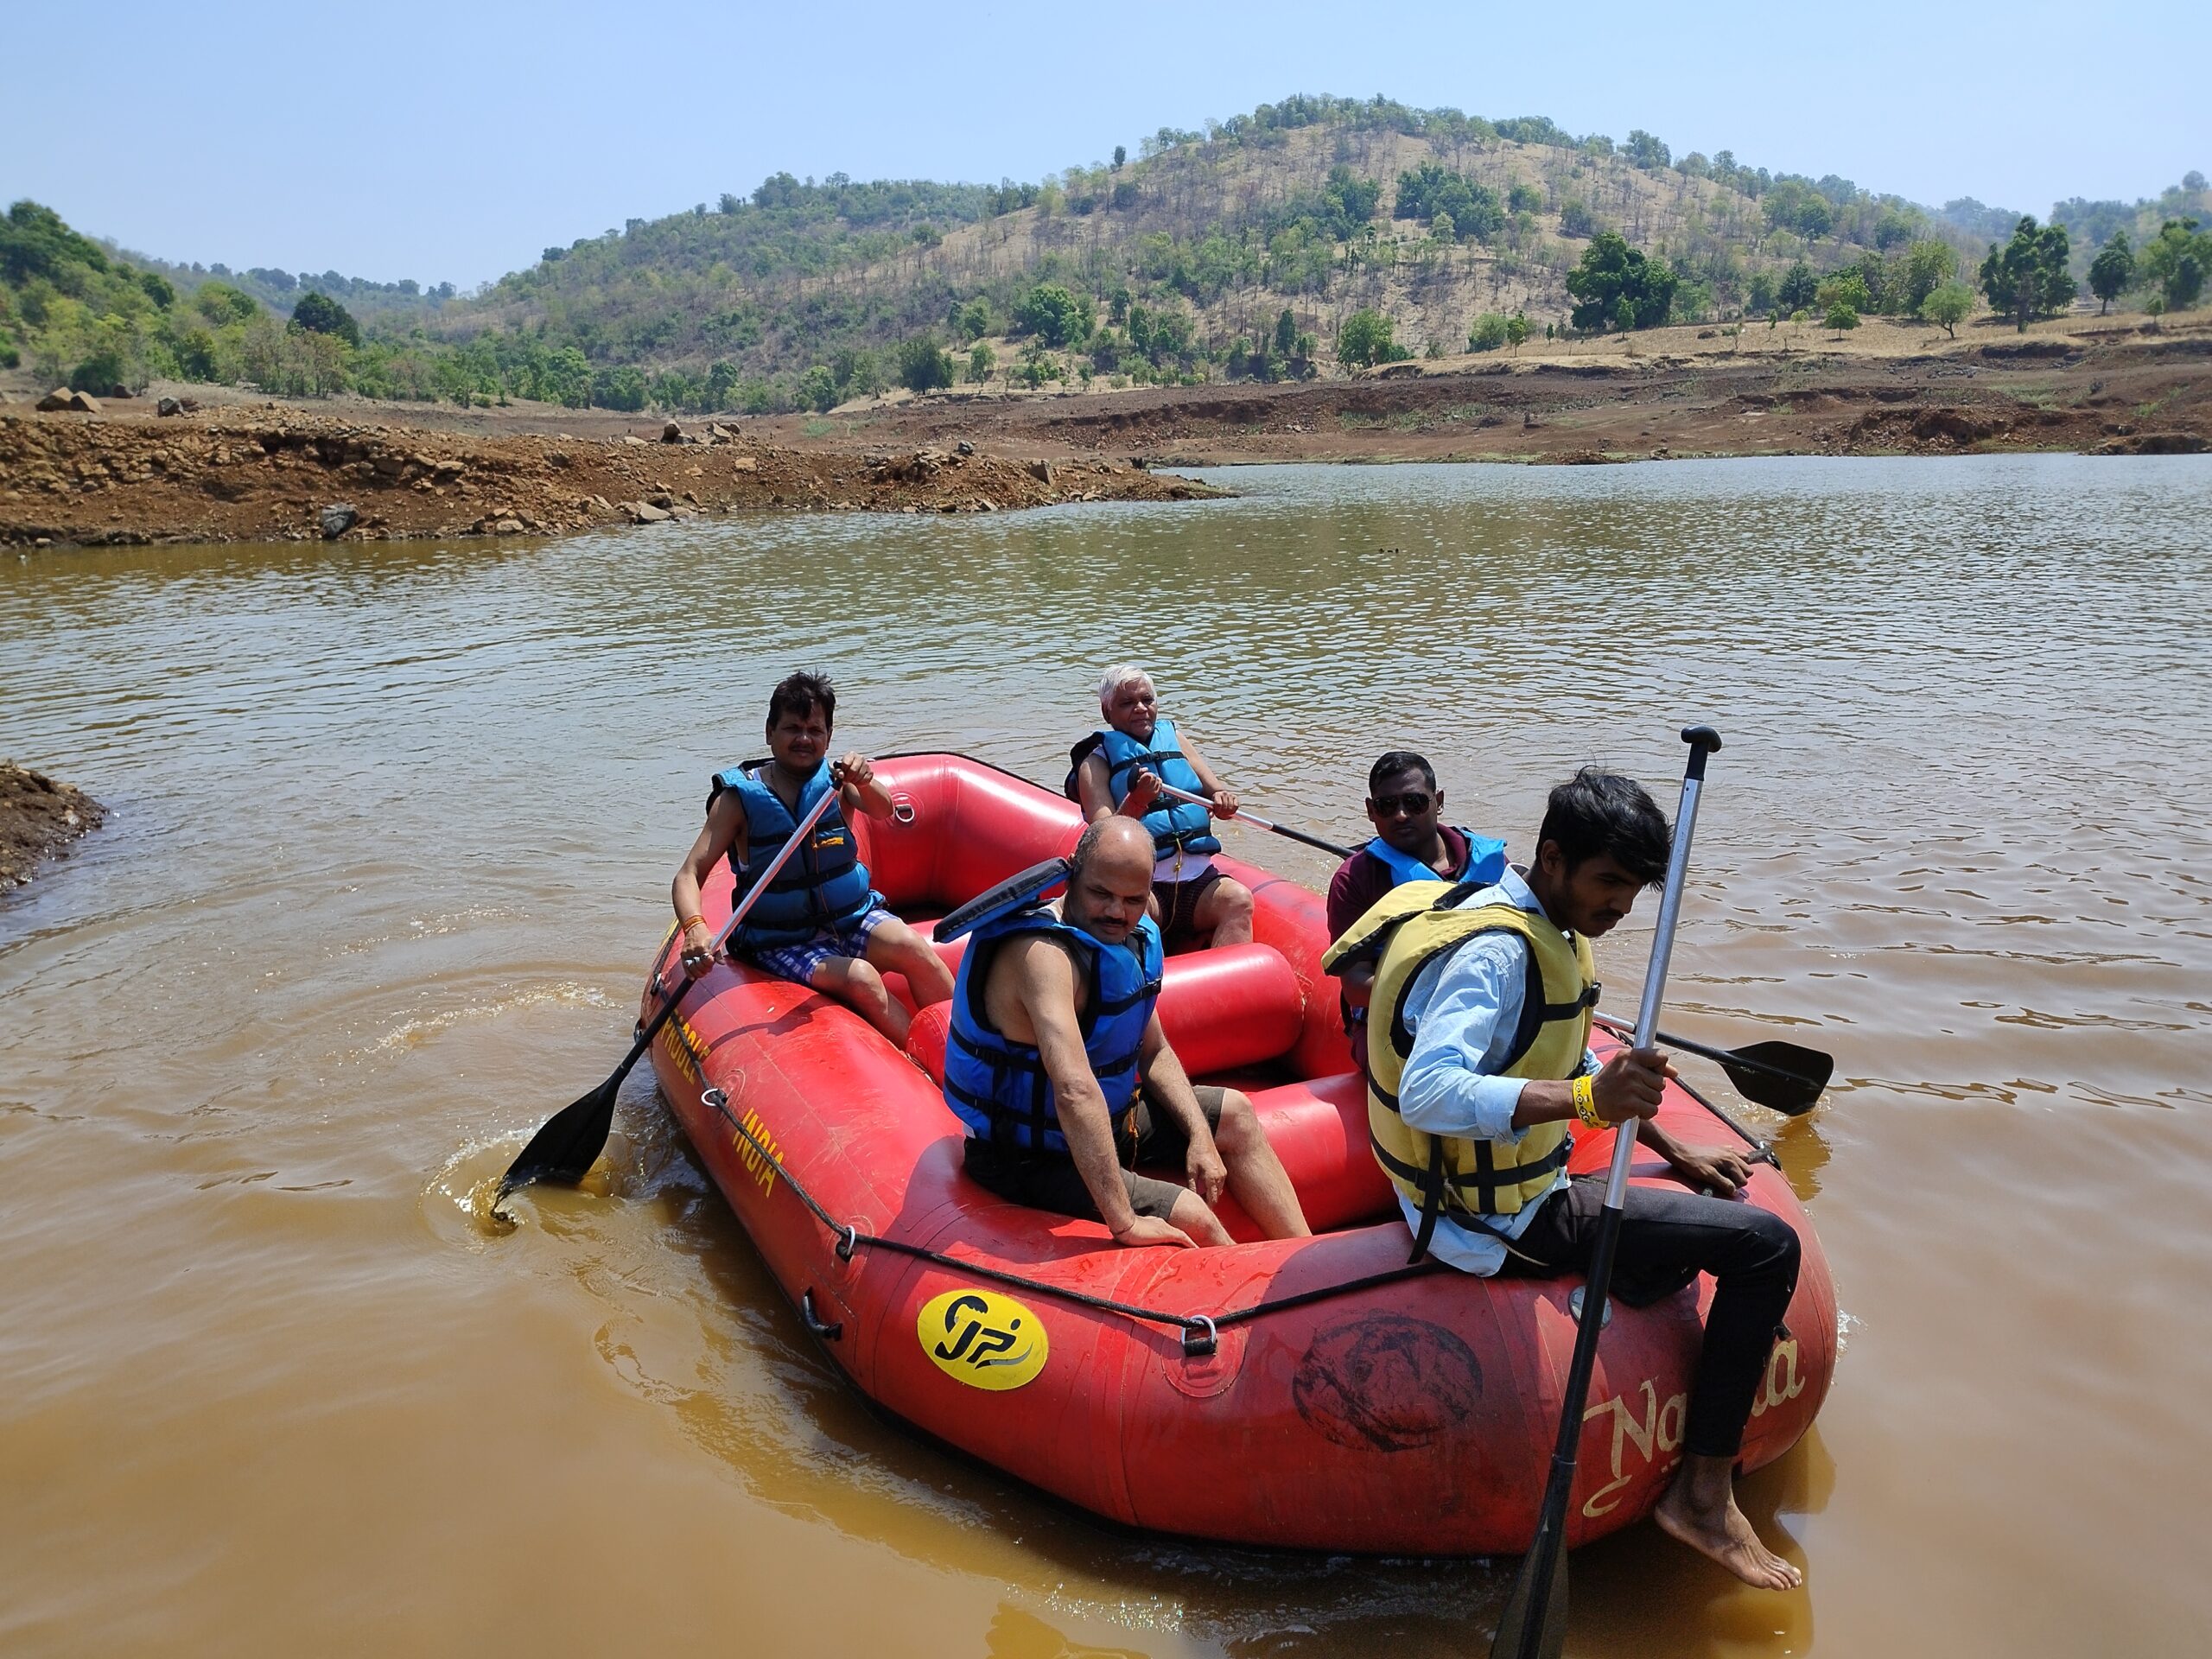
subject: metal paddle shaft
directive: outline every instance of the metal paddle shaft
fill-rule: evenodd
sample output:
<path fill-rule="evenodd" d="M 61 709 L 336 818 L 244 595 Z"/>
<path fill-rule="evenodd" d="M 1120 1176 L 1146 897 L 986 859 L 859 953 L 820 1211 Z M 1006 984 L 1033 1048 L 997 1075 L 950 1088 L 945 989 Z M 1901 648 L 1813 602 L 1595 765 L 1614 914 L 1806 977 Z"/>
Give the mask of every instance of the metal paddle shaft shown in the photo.
<path fill-rule="evenodd" d="M 1802 1116 L 1816 1105 L 1834 1071 L 1834 1057 L 1818 1050 L 1783 1041 L 1764 1041 L 1738 1049 L 1725 1049 L 1681 1039 L 1662 1031 L 1656 1034 L 1660 1044 L 1713 1060 L 1721 1065 L 1740 1093 L 1754 1103 L 1789 1116 Z M 1599 1014 L 1595 1022 L 1620 1035 L 1631 1037 L 1634 1028 L 1623 1022 Z"/>
<path fill-rule="evenodd" d="M 544 1123 L 503 1175 L 493 1204 L 498 1204 L 519 1187 L 543 1179 L 572 1185 L 582 1179 L 605 1147 L 620 1084 L 677 1009 L 690 985 L 687 976 L 671 991 L 608 1078 L 596 1089 L 574 1102 Z M 833 772 L 832 783 L 741 900 L 709 946 L 709 958 L 719 956 L 749 911 L 811 833 L 818 821 L 840 796 L 842 780 Z"/>
<path fill-rule="evenodd" d="M 1535 1535 L 1491 1647 L 1491 1659 L 1553 1659 L 1562 1651 L 1565 1637 L 1567 1579 L 1564 1535 L 1586 1402 L 1619 1236 L 1625 1190 L 1636 1147 L 1637 1118 L 1618 1124 L 1599 1229 L 1586 1280 L 1573 1357 L 1562 1400 L 1560 1427 Z M 1636 1047 L 1649 1048 L 1655 1039 L 1707 756 L 1722 747 L 1719 736 L 1710 726 L 1686 728 L 1681 735 L 1691 747 L 1635 1035 Z"/>
<path fill-rule="evenodd" d="M 1256 814 L 1240 808 L 1230 822 L 1245 823 L 1345 860 L 1354 855 L 1355 850 L 1271 821 Z M 1160 780 L 1158 792 L 1169 798 L 1211 809 L 1214 804 L 1208 797 L 1181 790 Z"/>

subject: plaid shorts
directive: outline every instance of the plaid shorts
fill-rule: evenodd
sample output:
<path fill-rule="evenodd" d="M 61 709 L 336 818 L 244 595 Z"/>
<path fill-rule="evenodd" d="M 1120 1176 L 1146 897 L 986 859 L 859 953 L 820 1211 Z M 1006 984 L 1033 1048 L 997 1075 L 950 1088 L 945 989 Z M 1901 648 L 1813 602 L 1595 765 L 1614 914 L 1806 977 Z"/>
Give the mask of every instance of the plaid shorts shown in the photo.
<path fill-rule="evenodd" d="M 801 984 L 810 984 L 814 972 L 832 957 L 865 960 L 870 938 L 881 925 L 893 918 L 880 895 L 872 893 L 870 908 L 847 929 L 818 931 L 810 939 L 791 944 L 762 947 L 747 952 L 748 959 L 768 972 Z"/>

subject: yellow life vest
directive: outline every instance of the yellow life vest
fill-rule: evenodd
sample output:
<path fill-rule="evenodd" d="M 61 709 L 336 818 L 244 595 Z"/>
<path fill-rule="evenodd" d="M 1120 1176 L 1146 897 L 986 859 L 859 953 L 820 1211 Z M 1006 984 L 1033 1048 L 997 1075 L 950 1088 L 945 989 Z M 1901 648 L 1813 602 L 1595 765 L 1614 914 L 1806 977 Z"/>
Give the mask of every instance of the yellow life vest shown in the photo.
<path fill-rule="evenodd" d="M 1493 1231 L 1484 1217 L 1512 1215 L 1548 1190 L 1572 1150 L 1569 1127 L 1564 1120 L 1532 1125 L 1516 1142 L 1427 1134 L 1406 1124 L 1399 1114 L 1398 1090 L 1414 1039 L 1403 1020 L 1403 1002 L 1416 976 L 1431 963 L 1482 935 L 1505 932 L 1518 936 L 1529 947 L 1529 977 L 1521 1019 L 1501 1076 L 1550 1081 L 1570 1078 L 1582 1065 L 1599 990 L 1588 941 L 1561 931 L 1543 916 L 1502 901 L 1465 909 L 1455 907 L 1478 888 L 1476 883 L 1414 882 L 1392 888 L 1329 949 L 1321 966 L 1381 948 L 1367 1026 L 1368 1102 L 1372 1149 L 1395 1188 L 1422 1210 L 1414 1259 L 1425 1253 L 1440 1214 L 1477 1230 Z"/>

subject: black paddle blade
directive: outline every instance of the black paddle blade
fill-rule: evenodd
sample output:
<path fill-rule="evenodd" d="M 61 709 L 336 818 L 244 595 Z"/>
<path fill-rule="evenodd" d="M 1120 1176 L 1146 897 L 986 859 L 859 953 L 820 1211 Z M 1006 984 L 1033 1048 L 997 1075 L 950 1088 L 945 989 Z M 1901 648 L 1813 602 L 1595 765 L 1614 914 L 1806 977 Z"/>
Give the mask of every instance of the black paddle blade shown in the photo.
<path fill-rule="evenodd" d="M 622 1073 L 619 1073 L 557 1113 L 540 1128 L 503 1176 L 493 1203 L 501 1203 L 518 1188 L 544 1179 L 571 1185 L 580 1181 L 605 1148 Z"/>
<path fill-rule="evenodd" d="M 1766 1041 L 1731 1052 L 1719 1061 L 1733 1084 L 1746 1099 L 1788 1116 L 1802 1116 L 1818 1103 L 1834 1068 L 1833 1057 L 1822 1052 L 1783 1041 Z"/>
<path fill-rule="evenodd" d="M 1535 1567 L 1541 1551 L 1533 1546 L 1523 1560 L 1490 1649 L 1490 1659 L 1560 1659 L 1567 1628 L 1567 1550 L 1561 1545 L 1552 1549 L 1552 1568 L 1540 1594 L 1535 1581 Z M 1536 1624 L 1534 1645 L 1529 1645 L 1530 1623 Z"/>
<path fill-rule="evenodd" d="M 1071 868 L 1067 859 L 1055 857 L 1033 865 L 957 906 L 943 917 L 932 931 L 932 938 L 942 943 L 957 939 L 997 913 L 1039 897 L 1066 880 Z"/>

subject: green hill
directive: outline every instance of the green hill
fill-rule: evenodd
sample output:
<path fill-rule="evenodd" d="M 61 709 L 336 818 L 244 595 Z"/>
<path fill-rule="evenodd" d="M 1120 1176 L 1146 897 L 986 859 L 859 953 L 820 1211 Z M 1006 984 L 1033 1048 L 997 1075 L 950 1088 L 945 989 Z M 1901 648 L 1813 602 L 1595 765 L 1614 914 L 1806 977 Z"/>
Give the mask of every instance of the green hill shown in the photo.
<path fill-rule="evenodd" d="M 1533 330 L 1751 317 L 1834 302 L 1905 314 L 1947 276 L 1971 279 L 1990 242 L 2008 237 L 2019 215 L 1963 199 L 1936 211 L 1838 179 L 1773 175 L 1720 154 L 1676 156 L 1652 134 L 1573 137 L 1541 117 L 1493 121 L 1390 102 L 1298 96 L 1197 132 L 1163 130 L 1127 156 L 1033 183 L 987 186 L 774 175 L 749 194 L 579 240 L 472 295 L 257 270 L 242 277 L 139 262 L 94 246 L 79 286 L 48 270 L 0 293 L 0 341 L 59 372 L 101 350 L 103 368 L 249 381 L 287 392 L 350 388 L 393 397 L 528 397 L 574 404 L 763 411 L 831 405 L 903 381 L 921 390 L 982 374 L 1026 383 L 1186 381 L 1335 372 L 1350 359 L 1450 353 L 1504 340 L 1516 314 Z M 2200 174 L 2152 202 L 2060 203 L 2077 277 L 2102 238 L 2124 226 L 2140 245 L 2168 216 L 2212 218 Z M 1567 281 L 1596 238 L 1611 233 L 1642 255 L 1635 304 L 1579 302 Z M 314 295 L 305 330 L 279 319 Z"/>

